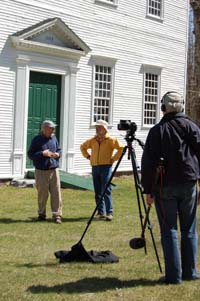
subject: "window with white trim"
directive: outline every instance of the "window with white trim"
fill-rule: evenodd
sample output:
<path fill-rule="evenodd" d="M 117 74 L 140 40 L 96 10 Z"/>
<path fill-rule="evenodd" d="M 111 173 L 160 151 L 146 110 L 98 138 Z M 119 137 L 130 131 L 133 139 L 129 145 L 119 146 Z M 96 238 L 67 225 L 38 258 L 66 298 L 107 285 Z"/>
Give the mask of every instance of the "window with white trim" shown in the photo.
<path fill-rule="evenodd" d="M 91 121 L 93 125 L 98 119 L 102 119 L 108 122 L 109 124 L 112 123 L 112 116 L 113 98 L 114 76 L 114 69 L 116 60 L 107 58 L 99 57 L 93 57 L 93 88 L 92 111 L 92 116 Z"/>
<path fill-rule="evenodd" d="M 147 0 L 147 14 L 154 17 L 161 19 L 163 16 L 163 1 L 165 0 Z"/>
<path fill-rule="evenodd" d="M 155 73 L 150 71 L 146 71 L 144 74 L 144 95 L 143 100 L 144 98 L 143 111 L 143 126 L 150 126 L 154 125 L 157 121 L 158 111 L 158 107 L 160 91 L 160 77 L 159 73 Z"/>
<path fill-rule="evenodd" d="M 95 0 L 95 2 L 99 2 L 107 4 L 110 4 L 116 6 L 118 5 L 118 0 Z"/>

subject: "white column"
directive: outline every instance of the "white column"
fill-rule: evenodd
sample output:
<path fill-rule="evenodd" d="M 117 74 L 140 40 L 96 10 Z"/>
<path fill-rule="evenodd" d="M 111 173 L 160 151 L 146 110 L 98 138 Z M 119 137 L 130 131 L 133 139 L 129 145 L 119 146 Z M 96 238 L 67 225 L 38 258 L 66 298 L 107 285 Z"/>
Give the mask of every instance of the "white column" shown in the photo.
<path fill-rule="evenodd" d="M 24 134 L 26 133 L 25 129 L 27 120 L 27 107 L 28 103 L 27 100 L 28 94 L 27 89 L 28 73 L 27 60 L 17 59 L 17 66 L 16 85 L 15 90 L 16 88 L 15 103 L 15 108 L 14 117 L 15 115 L 13 134 L 13 175 L 17 177 L 24 176 L 24 173 L 26 156 L 24 153 L 24 143 L 25 139 Z"/>
<path fill-rule="evenodd" d="M 70 66 L 70 82 L 69 93 L 68 112 L 68 120 L 67 143 L 66 162 L 66 171 L 69 172 L 73 172 L 74 168 L 74 164 L 75 146 L 75 119 L 76 99 L 76 87 L 77 73 L 79 69 L 75 66 Z"/>
<path fill-rule="evenodd" d="M 62 151 L 62 155 L 60 161 L 60 168 L 65 171 L 67 170 L 67 159 L 68 139 L 68 123 L 69 105 L 69 101 L 70 81 L 70 72 L 68 69 L 64 75 L 63 74 L 62 81 L 62 85 L 61 104 L 60 125 L 60 144 Z"/>

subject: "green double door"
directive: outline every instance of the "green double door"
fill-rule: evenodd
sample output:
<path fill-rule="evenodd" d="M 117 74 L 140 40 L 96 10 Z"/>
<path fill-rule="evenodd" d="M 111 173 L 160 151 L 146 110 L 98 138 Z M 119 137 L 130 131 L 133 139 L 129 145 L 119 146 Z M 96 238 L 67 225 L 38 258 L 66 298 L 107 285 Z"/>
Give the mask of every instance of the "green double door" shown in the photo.
<path fill-rule="evenodd" d="M 49 74 L 37 72 L 30 72 L 29 94 L 28 115 L 27 140 L 27 150 L 28 150 L 33 137 L 39 133 L 42 121 L 46 119 L 51 120 L 58 125 L 55 133 L 59 141 L 60 123 L 60 117 L 61 95 L 61 76 L 59 75 Z M 26 168 L 32 168 L 33 166 L 32 161 L 27 158 L 26 163 Z"/>

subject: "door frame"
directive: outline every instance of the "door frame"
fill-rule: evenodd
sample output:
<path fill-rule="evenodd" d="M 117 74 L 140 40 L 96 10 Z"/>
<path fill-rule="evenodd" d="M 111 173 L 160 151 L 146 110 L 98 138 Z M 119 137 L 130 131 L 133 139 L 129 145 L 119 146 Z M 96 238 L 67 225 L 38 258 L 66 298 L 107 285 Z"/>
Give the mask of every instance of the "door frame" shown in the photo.
<path fill-rule="evenodd" d="M 17 64 L 16 77 L 16 89 L 14 113 L 13 144 L 13 175 L 16 177 L 23 176 L 27 170 L 26 167 L 26 159 L 27 149 L 26 150 L 27 137 L 28 101 L 29 91 L 29 81 L 30 71 L 41 72 L 61 75 L 61 100 L 60 131 L 60 145 L 62 149 L 62 156 L 60 162 L 60 168 L 68 172 L 73 172 L 74 166 L 75 144 L 75 119 L 76 97 L 76 86 L 78 67 L 77 67 L 79 58 L 75 59 L 59 58 L 50 58 L 44 55 L 18 54 L 16 60 Z"/>

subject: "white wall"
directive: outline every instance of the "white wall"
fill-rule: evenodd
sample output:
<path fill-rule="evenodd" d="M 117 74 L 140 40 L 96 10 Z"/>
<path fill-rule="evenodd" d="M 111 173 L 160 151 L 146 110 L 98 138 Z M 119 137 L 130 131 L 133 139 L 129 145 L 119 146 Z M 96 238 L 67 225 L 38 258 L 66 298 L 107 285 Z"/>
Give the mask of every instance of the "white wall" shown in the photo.
<path fill-rule="evenodd" d="M 154 20 L 146 17 L 146 0 L 120 0 L 117 8 L 110 6 L 98 4 L 93 0 L 36 0 L 1 0 L 0 21 L 0 152 L 0 178 L 12 177 L 13 169 L 12 163 L 15 93 L 16 51 L 10 44 L 9 35 L 26 28 L 48 18 L 60 17 L 92 50 L 86 57 L 82 57 L 78 66 L 80 68 L 77 77 L 75 136 L 75 147 L 74 172 L 89 171 L 88 161 L 81 157 L 79 147 L 82 142 L 94 134 L 94 129 L 90 127 L 92 76 L 92 67 L 90 63 L 90 55 L 100 55 L 116 59 L 114 97 L 113 125 L 109 132 L 117 136 L 121 141 L 125 142 L 121 135 L 126 133 L 117 131 L 117 125 L 120 119 L 130 119 L 138 124 L 136 136 L 144 141 L 148 130 L 142 128 L 142 103 L 143 75 L 140 70 L 143 64 L 155 65 L 162 67 L 161 80 L 161 95 L 168 90 L 178 90 L 184 93 L 185 85 L 185 69 L 187 38 L 187 18 L 188 0 L 165 1 L 163 22 Z M 120 169 L 131 169 L 131 164 L 125 158 Z M 134 144 L 140 162 L 141 149 Z M 18 129 L 24 134 L 22 129 Z"/>

